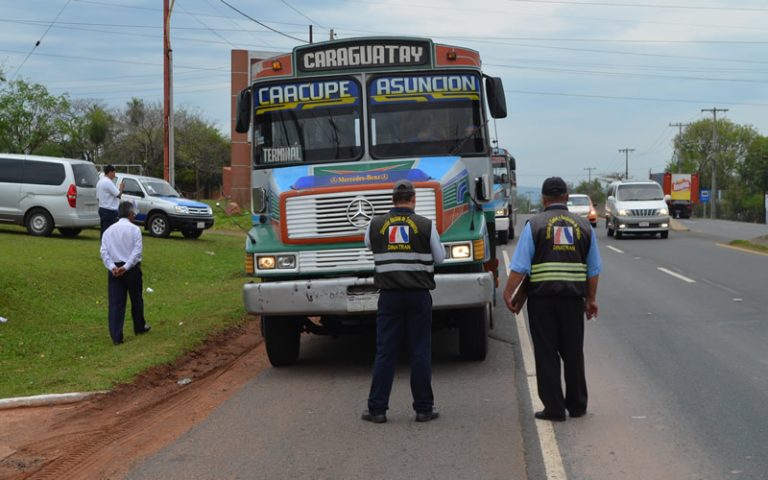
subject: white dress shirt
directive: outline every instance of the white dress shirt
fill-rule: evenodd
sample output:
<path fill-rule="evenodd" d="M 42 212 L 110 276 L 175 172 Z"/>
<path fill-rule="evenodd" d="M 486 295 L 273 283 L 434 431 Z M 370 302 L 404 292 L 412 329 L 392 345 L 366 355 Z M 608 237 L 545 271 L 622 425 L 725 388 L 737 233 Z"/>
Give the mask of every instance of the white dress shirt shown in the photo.
<path fill-rule="evenodd" d="M 120 190 L 110 178 L 105 175 L 98 182 L 96 188 L 96 192 L 98 200 L 98 205 L 100 208 L 104 208 L 112 210 L 118 210 L 119 203 L 118 196 L 120 194 Z"/>
<path fill-rule="evenodd" d="M 125 262 L 124 268 L 128 271 L 142 260 L 142 252 L 143 248 L 141 231 L 139 227 L 135 225 L 127 218 L 120 218 L 119 221 L 109 227 L 104 233 L 102 238 L 100 251 L 103 262 L 106 268 L 110 271 L 116 267 L 115 262 Z"/>

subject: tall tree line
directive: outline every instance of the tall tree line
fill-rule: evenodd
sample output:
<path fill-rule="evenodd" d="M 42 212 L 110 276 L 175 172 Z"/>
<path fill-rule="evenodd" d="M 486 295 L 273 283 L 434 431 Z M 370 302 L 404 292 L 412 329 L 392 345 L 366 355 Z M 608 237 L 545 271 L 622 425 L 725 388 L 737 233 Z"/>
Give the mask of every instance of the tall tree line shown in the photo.
<path fill-rule="evenodd" d="M 7 81 L 0 71 L 0 152 L 33 154 L 87 159 L 97 164 L 111 163 L 120 166 L 118 170 L 158 177 L 163 177 L 163 108 L 159 102 L 148 103 L 139 98 L 133 98 L 122 107 L 110 108 L 98 99 L 71 100 L 66 94 L 56 96 L 49 93 L 45 86 L 20 79 Z M 174 114 L 175 152 L 174 158 L 176 186 L 187 195 L 199 198 L 210 198 L 219 191 L 222 181 L 222 168 L 230 163 L 229 139 L 216 129 L 214 124 L 199 113 L 180 107 Z"/>

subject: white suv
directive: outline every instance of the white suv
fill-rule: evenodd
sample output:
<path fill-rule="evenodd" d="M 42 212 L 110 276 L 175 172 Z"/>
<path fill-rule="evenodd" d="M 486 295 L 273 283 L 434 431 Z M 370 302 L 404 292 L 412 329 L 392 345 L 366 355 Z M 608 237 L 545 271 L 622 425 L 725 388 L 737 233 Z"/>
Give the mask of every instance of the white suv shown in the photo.
<path fill-rule="evenodd" d="M 646 233 L 652 236 L 658 233 L 663 238 L 668 238 L 670 218 L 665 196 L 659 184 L 652 181 L 641 181 L 636 182 L 615 182 L 609 186 L 605 212 L 607 233 L 609 237 L 615 234 L 615 239 L 620 239 L 625 234 L 635 234 Z"/>

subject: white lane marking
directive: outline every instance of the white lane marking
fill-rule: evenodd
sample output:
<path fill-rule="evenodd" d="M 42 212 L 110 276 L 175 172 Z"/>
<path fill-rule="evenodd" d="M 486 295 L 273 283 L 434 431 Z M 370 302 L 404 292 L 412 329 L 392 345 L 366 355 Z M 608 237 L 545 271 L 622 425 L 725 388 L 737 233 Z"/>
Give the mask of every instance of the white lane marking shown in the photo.
<path fill-rule="evenodd" d="M 607 245 L 606 248 L 610 249 L 618 253 L 624 253 L 623 251 L 617 248 L 610 245 Z"/>
<path fill-rule="evenodd" d="M 568 480 L 565 471 L 556 438 L 552 422 L 534 420 L 542 454 L 547 480 Z M 522 314 L 514 315 L 521 347 L 523 360 L 523 368 L 526 374 L 530 399 L 535 412 L 544 408 L 535 392 L 537 392 L 536 375 L 533 351 L 526 322 Z M 507 252 L 503 251 L 506 272 L 508 277 L 510 271 L 509 266 L 510 260 Z"/>
<path fill-rule="evenodd" d="M 658 270 L 684 281 L 688 283 L 696 283 L 696 281 L 687 277 L 670 270 L 663 267 L 657 267 Z"/>

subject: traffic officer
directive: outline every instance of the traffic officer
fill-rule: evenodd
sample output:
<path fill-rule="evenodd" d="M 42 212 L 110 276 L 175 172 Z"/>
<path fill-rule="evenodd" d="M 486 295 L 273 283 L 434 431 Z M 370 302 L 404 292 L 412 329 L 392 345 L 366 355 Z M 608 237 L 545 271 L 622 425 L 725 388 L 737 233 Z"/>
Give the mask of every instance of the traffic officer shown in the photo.
<path fill-rule="evenodd" d="M 418 215 L 414 212 L 416 200 L 415 189 L 409 180 L 400 180 L 394 185 L 392 201 L 395 207 L 387 213 L 373 218 L 365 234 L 365 245 L 373 251 L 375 267 L 374 284 L 380 290 L 376 323 L 377 332 L 375 360 L 367 410 L 363 412 L 361 419 L 377 423 L 385 422 L 400 344 L 405 339 L 409 352 L 411 375 L 410 382 L 417 422 L 426 422 L 438 417 L 431 386 L 432 324 L 432 299 L 429 291 L 435 288 L 434 265 L 443 262 L 445 254 L 436 227 L 430 219 Z"/>
<path fill-rule="evenodd" d="M 535 419 L 563 421 L 567 410 L 571 417 L 582 417 L 587 411 L 587 388 L 585 374 L 583 349 L 585 312 L 587 320 L 596 317 L 598 312 L 596 297 L 601 261 L 594 231 L 586 219 L 567 211 L 568 190 L 565 181 L 559 177 L 552 177 L 545 180 L 542 187 L 543 212 L 534 216 L 526 223 L 510 264 L 510 274 L 503 294 L 506 305 L 516 314 L 520 311 L 527 298 L 527 311 L 534 352 L 539 397 L 544 406 L 543 410 L 535 413 Z M 564 397 L 561 385 L 561 358 L 563 364 L 566 392 Z M 518 285 L 522 290 L 515 294 Z"/>

